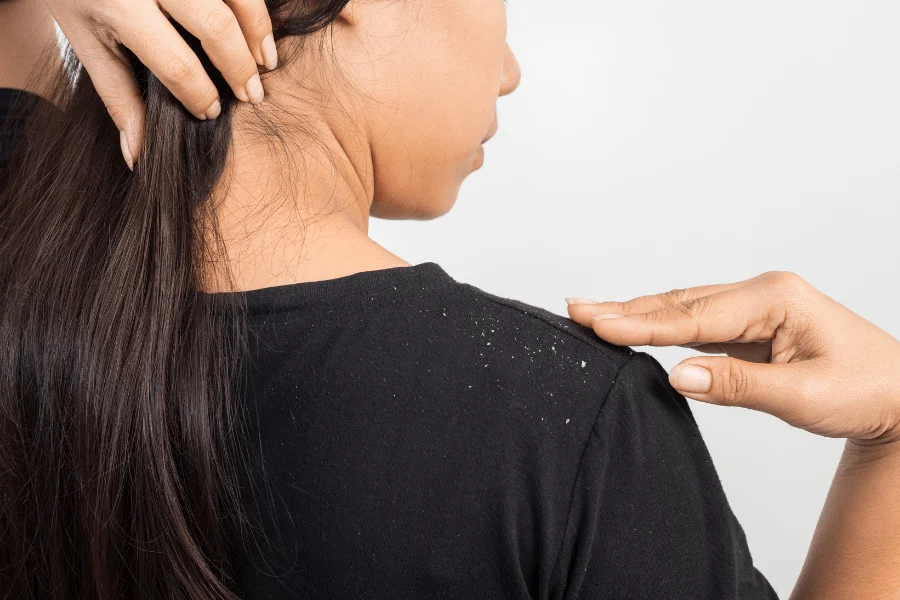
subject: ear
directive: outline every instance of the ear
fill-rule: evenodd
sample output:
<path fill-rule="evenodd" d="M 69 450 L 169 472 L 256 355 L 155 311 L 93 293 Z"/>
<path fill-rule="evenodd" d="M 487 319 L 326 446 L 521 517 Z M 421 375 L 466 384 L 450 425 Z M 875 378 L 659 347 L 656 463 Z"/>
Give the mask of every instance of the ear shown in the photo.
<path fill-rule="evenodd" d="M 360 16 L 359 9 L 359 2 L 356 0 L 349 0 L 341 11 L 336 20 L 341 22 L 342 25 L 352 26 L 357 24 Z"/>

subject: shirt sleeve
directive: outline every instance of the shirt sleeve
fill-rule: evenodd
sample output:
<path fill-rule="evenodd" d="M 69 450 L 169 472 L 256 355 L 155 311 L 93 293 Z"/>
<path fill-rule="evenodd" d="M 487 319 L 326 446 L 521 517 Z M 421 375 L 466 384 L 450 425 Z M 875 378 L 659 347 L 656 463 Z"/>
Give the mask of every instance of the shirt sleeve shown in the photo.
<path fill-rule="evenodd" d="M 744 533 L 730 508 L 710 456 L 686 400 L 669 386 L 667 374 L 652 357 L 637 352 L 620 370 L 593 429 L 580 466 L 566 524 L 562 548 L 553 571 L 555 586 L 552 597 L 561 600 L 594 600 L 604 598 L 643 598 L 739 600 L 777 599 L 777 595 L 763 575 L 754 566 Z"/>

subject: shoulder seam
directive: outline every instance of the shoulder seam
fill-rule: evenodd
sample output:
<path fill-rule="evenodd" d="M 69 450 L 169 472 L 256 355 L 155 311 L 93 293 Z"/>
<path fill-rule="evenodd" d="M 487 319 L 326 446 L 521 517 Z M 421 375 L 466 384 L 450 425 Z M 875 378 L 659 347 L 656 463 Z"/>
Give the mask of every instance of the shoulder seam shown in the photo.
<path fill-rule="evenodd" d="M 566 512 L 565 524 L 562 533 L 562 539 L 550 570 L 551 586 L 559 577 L 556 572 L 561 554 L 565 545 L 571 518 L 575 492 L 580 480 L 585 458 L 595 436 L 598 422 L 610 397 L 618 384 L 620 375 L 632 362 L 639 353 L 633 351 L 630 357 L 618 368 L 608 389 L 601 402 L 584 445 L 578 464 L 572 488 L 569 495 L 569 501 Z M 567 582 L 562 582 L 564 587 Z"/>
<path fill-rule="evenodd" d="M 542 315 L 527 311 L 505 299 L 495 296 L 469 284 L 459 284 L 464 287 L 471 293 L 486 299 L 493 303 L 516 311 L 520 313 L 540 321 L 571 338 L 592 349 L 598 350 L 602 353 L 615 364 L 618 363 L 617 357 L 610 353 L 600 345 L 595 345 L 580 338 Z M 629 354 L 628 358 L 619 366 L 617 372 L 627 364 L 635 354 L 634 350 L 628 348 Z"/>

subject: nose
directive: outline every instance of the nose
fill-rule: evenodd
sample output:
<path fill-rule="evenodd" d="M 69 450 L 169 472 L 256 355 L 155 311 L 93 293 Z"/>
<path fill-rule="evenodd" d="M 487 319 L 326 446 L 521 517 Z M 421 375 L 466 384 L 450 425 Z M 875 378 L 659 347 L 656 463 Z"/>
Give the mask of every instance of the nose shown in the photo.
<path fill-rule="evenodd" d="M 504 66 L 500 92 L 500 96 L 505 96 L 514 92 L 521 82 L 521 72 L 519 64 L 507 42 L 504 59 Z"/>

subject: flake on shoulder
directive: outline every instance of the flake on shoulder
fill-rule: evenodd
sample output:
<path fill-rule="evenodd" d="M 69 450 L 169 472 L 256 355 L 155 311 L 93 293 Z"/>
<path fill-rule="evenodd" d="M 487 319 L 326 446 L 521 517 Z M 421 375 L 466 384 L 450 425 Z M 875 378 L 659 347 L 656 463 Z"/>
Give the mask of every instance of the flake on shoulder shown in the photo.
<path fill-rule="evenodd" d="M 568 337 L 573 338 L 591 347 L 594 351 L 599 350 L 611 360 L 616 366 L 622 366 L 635 352 L 630 348 L 613 345 L 601 339 L 589 328 L 581 326 L 567 318 L 538 307 L 532 306 L 522 302 L 493 295 L 473 286 L 465 284 L 464 285 L 477 296 L 492 303 L 517 312 L 539 321 L 545 326 L 549 326 Z M 547 350 L 551 355 L 557 353 L 557 345 L 551 345 Z M 588 364 L 584 361 L 582 368 L 586 368 Z"/>

